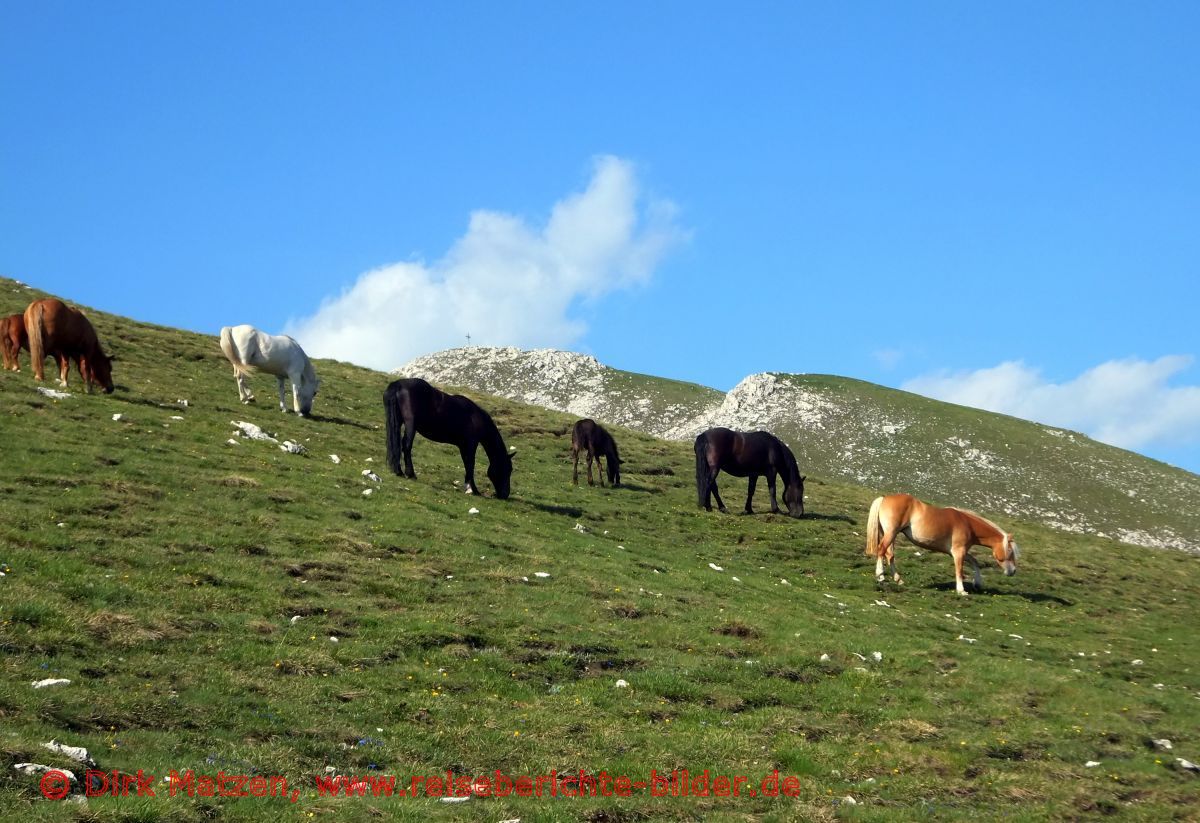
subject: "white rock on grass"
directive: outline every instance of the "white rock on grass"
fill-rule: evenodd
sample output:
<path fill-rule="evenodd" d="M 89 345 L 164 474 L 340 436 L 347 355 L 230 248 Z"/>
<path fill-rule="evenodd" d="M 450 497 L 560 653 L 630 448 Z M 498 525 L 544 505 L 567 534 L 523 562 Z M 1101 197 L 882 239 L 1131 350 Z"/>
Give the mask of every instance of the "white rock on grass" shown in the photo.
<path fill-rule="evenodd" d="M 112 420 L 115 422 L 121 421 L 125 415 L 118 413 L 112 415 Z"/>
<path fill-rule="evenodd" d="M 381 478 L 376 474 L 369 469 L 364 469 L 360 474 L 373 482 L 377 483 L 381 482 Z"/>
<path fill-rule="evenodd" d="M 580 523 L 576 523 L 573 530 L 579 533 L 586 533 L 587 529 Z"/>
<path fill-rule="evenodd" d="M 1098 761 L 1090 760 L 1084 763 L 1085 768 L 1093 768 L 1097 767 L 1102 764 Z"/>
<path fill-rule="evenodd" d="M 881 652 L 875 651 L 871 654 L 875 662 L 882 662 L 882 656 Z"/>
<path fill-rule="evenodd" d="M 235 438 L 230 438 L 225 442 L 229 445 L 233 445 L 235 446 L 240 445 L 238 440 L 234 439 Z"/>
<path fill-rule="evenodd" d="M 302 615 L 294 615 L 289 621 L 292 626 L 302 619 Z"/>
<path fill-rule="evenodd" d="M 540 578 L 548 578 L 551 576 L 549 573 L 538 571 L 539 572 L 534 572 L 534 576 Z"/>
<path fill-rule="evenodd" d="M 91 757 L 87 749 L 83 747 L 72 746 L 52 740 L 48 743 L 41 744 L 43 748 L 61 754 L 66 757 L 77 762 L 92 766 L 97 765 Z"/>
<path fill-rule="evenodd" d="M 615 688 L 628 688 L 629 684 L 626 680 L 622 679 L 618 679 L 615 684 Z"/>
<path fill-rule="evenodd" d="M 1173 750 L 1173 745 L 1171 740 L 1163 738 L 1164 739 L 1153 739 L 1152 742 L 1157 749 L 1162 750 Z"/>
<path fill-rule="evenodd" d="M 37 391 L 45 396 L 55 399 L 66 399 L 72 396 L 70 393 L 44 387 L 37 387 Z"/>
<path fill-rule="evenodd" d="M 303 454 L 307 452 L 307 449 L 302 444 L 294 442 L 290 440 L 286 440 L 278 447 L 283 451 L 293 454 Z"/>
<path fill-rule="evenodd" d="M 331 460 L 334 464 L 340 464 L 341 461 L 339 456 L 336 454 L 330 454 L 329 456 Z"/>
<path fill-rule="evenodd" d="M 961 641 L 964 641 L 970 644 L 974 644 L 974 643 L 978 642 L 976 638 L 969 638 L 962 634 L 960 634 L 957 639 Z"/>
<path fill-rule="evenodd" d="M 719 566 L 714 563 L 708 563 L 708 567 L 713 570 L 718 572 L 722 572 L 724 571 L 723 567 Z"/>
<path fill-rule="evenodd" d="M 468 511 L 469 516 L 470 515 L 476 515 L 480 513 L 479 509 L 475 507 L 471 507 Z"/>
<path fill-rule="evenodd" d="M 464 796 L 459 796 L 443 797 L 439 800 L 444 803 L 461 803 L 469 800 L 471 796 L 469 794 Z"/>
<path fill-rule="evenodd" d="M 244 421 L 231 421 L 231 425 L 234 425 L 238 430 L 235 434 L 248 439 L 274 443 L 278 443 L 277 439 L 263 431 L 258 425 Z"/>
<path fill-rule="evenodd" d="M 76 782 L 77 778 L 73 772 L 69 770 L 57 767 L 29 762 L 14 764 L 13 769 L 27 775 L 39 775 L 51 771 L 57 771 L 62 773 L 67 776 L 72 783 Z"/>
<path fill-rule="evenodd" d="M 369 496 L 374 493 L 374 489 L 370 488 L 367 488 L 362 491 L 362 495 L 365 496 Z"/>
<path fill-rule="evenodd" d="M 1183 758 L 1177 757 L 1175 761 L 1179 766 L 1181 768 L 1188 771 L 1196 772 L 1200 772 L 1200 766 Z"/>
<path fill-rule="evenodd" d="M 73 681 L 63 678 L 48 678 L 38 681 L 33 681 L 31 684 L 34 689 L 40 689 L 53 686 L 70 684 Z"/>

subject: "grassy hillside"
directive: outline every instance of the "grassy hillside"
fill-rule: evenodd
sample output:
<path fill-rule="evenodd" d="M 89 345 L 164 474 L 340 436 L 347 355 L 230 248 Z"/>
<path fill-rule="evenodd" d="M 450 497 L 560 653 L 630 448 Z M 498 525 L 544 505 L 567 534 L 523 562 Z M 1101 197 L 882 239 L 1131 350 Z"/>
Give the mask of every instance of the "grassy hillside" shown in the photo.
<path fill-rule="evenodd" d="M 862 519 L 874 490 L 812 476 L 805 519 L 709 514 L 695 508 L 691 447 L 619 429 L 627 488 L 571 487 L 566 415 L 480 395 L 517 453 L 512 500 L 464 496 L 457 450 L 418 439 L 415 482 L 384 471 L 381 397 L 388 375 L 319 360 L 322 385 L 311 421 L 277 412 L 270 378 L 257 379 L 258 406 L 242 407 L 214 339 L 89 312 L 103 339 L 118 356 L 115 394 L 52 400 L 36 392 L 28 371 L 0 375 L 0 812 L 6 820 L 512 820 L 1063 819 L 1117 813 L 1134 820 L 1195 819 L 1200 780 L 1175 766 L 1175 756 L 1200 761 L 1200 652 L 1193 638 L 1200 560 L 1182 552 L 1148 552 L 1094 537 L 1065 534 L 993 513 L 1023 537 L 1022 568 L 1014 579 L 987 568 L 984 595 L 956 596 L 948 558 L 899 553 L 907 586 L 878 590 L 862 548 Z M 750 776 L 753 788 L 774 770 L 799 778 L 797 798 L 766 797 L 476 798 L 457 805 L 426 798 L 336 799 L 316 796 L 313 774 L 545 774 L 602 770 L 644 781 L 652 768 Z M 40 746 L 51 739 L 87 747 L 103 769 L 164 775 L 171 769 L 287 776 L 298 801 L 218 798 L 94 798 L 82 806 L 46 802 L 15 762 L 78 767 Z M 304 456 L 246 439 L 229 446 L 234 420 L 247 420 L 308 447 Z M 3 281 L 0 309 L 17 310 L 33 293 Z M 739 501 L 745 484 L 725 479 L 727 502 Z M 30 683 L 52 676 L 73 682 L 36 691 Z M 1151 749 L 1154 738 L 1170 738 L 1171 752 Z"/>
<path fill-rule="evenodd" d="M 726 395 L 704 387 L 608 369 L 589 357 L 570 353 L 474 347 L 425 356 L 403 367 L 401 371 L 558 409 L 577 412 L 667 438 L 689 440 L 710 425 L 772 430 L 789 442 L 804 469 L 823 476 L 893 491 L 904 491 L 1007 514 L 1076 533 L 1091 533 L 1143 546 L 1178 548 L 1200 553 L 1200 523 L 1191 513 L 1200 510 L 1200 478 L 1196 475 L 1074 433 L 976 409 L 954 405 L 852 379 L 826 375 L 759 374 L 748 377 Z"/>

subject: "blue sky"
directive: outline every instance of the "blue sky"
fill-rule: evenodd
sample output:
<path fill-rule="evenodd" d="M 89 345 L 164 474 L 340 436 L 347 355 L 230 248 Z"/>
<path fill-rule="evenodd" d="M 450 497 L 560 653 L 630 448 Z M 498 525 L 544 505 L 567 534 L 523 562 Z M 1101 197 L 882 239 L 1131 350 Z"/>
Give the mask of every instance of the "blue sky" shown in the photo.
<path fill-rule="evenodd" d="M 1068 426 L 1200 471 L 1200 341 L 1195 314 L 1200 293 L 1200 7 L 1193 3 L 757 3 L 238 3 L 8 3 L 0 6 L 0 272 L 79 302 L 154 322 L 209 332 L 238 321 L 296 333 L 311 351 L 383 367 L 459 342 L 556 346 L 590 352 L 610 365 L 728 388 L 749 373 L 767 370 L 839 373 Z"/>

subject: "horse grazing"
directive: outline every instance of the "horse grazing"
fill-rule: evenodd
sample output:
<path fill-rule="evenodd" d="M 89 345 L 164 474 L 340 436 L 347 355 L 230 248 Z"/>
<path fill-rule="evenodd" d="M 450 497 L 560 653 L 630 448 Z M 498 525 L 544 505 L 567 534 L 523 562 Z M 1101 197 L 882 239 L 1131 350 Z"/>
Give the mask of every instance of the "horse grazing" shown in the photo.
<path fill-rule="evenodd" d="M 113 359 L 103 352 L 94 329 L 83 313 L 64 304 L 61 300 L 51 298 L 32 302 L 25 310 L 23 317 L 35 380 L 44 381 L 44 359 L 47 355 L 55 357 L 59 367 L 61 385 L 66 387 L 71 360 L 74 360 L 88 392 L 92 392 L 93 384 L 99 384 L 107 394 L 114 391 L 111 370 Z"/>
<path fill-rule="evenodd" d="M 7 317 L 0 318 L 0 351 L 3 357 L 3 366 L 5 370 L 20 371 L 19 358 L 19 353 L 22 348 L 28 350 L 29 346 L 23 314 L 14 314 Z"/>
<path fill-rule="evenodd" d="M 420 378 L 394 380 L 386 389 L 384 395 L 388 463 L 394 474 L 415 478 L 411 451 L 417 433 L 433 441 L 458 445 L 465 470 L 465 482 L 468 493 L 479 494 L 474 478 L 476 448 L 481 443 L 489 459 L 487 474 L 494 487 L 497 499 L 508 499 L 510 492 L 512 459 L 496 426 L 489 414 L 466 396 L 445 394 Z"/>
<path fill-rule="evenodd" d="M 620 487 L 620 467 L 621 461 L 615 441 L 607 431 L 592 419 L 581 419 L 574 424 L 572 431 L 572 450 L 574 461 L 573 484 L 578 486 L 578 475 L 579 455 L 581 451 L 586 451 L 588 485 L 594 485 L 592 470 L 593 460 L 597 461 L 598 467 L 603 470 L 606 466 L 609 483 L 614 487 Z M 601 486 L 605 485 L 603 472 L 600 476 Z M 599 464 L 603 456 L 606 465 Z"/>
<path fill-rule="evenodd" d="M 766 475 L 770 493 L 772 513 L 780 513 L 776 496 L 776 475 L 782 476 L 785 484 L 784 501 L 791 516 L 802 517 L 804 513 L 804 477 L 800 474 L 794 454 L 780 439 L 765 431 L 742 433 L 718 427 L 709 429 L 698 436 L 695 443 L 698 504 L 711 512 L 710 496 L 715 497 L 721 513 L 727 511 L 718 491 L 716 479 L 721 470 L 738 477 L 749 476 L 749 486 L 744 513 L 753 514 L 752 501 L 758 477 Z"/>
<path fill-rule="evenodd" d="M 963 582 L 963 560 L 967 560 L 974 569 L 974 583 L 977 593 L 983 589 L 979 563 L 968 552 L 973 545 L 982 545 L 992 549 L 994 558 L 1009 577 L 1016 573 L 1019 548 L 1012 535 L 990 521 L 973 512 L 953 507 L 941 508 L 927 504 L 907 493 L 875 498 L 870 509 L 867 527 L 866 555 L 877 558 L 876 577 L 879 582 L 885 581 L 884 568 L 885 558 L 897 584 L 903 584 L 894 562 L 894 543 L 898 534 L 904 534 L 912 543 L 929 550 L 950 554 L 954 558 L 957 593 L 967 595 Z"/>
<path fill-rule="evenodd" d="M 274 336 L 259 331 L 249 325 L 244 324 L 233 327 L 222 327 L 220 335 L 220 345 L 223 352 L 233 366 L 241 402 L 250 403 L 256 399 L 247 384 L 246 375 L 256 371 L 262 371 L 277 377 L 280 407 L 281 412 L 286 412 L 285 393 L 285 379 L 291 379 L 293 394 L 293 411 L 302 417 L 310 414 L 319 383 L 311 361 L 297 342 L 289 336 Z"/>

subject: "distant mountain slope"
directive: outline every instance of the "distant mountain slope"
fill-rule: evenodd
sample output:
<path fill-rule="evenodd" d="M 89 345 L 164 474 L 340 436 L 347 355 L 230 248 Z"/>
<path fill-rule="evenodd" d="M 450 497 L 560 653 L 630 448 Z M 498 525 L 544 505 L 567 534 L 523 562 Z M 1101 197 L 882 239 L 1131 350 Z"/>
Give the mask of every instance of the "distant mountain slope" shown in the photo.
<path fill-rule="evenodd" d="M 1036 520 L 1062 530 L 1106 536 L 1135 544 L 1200 552 L 1200 526 L 1191 514 L 1200 510 L 1200 476 L 1090 439 L 1083 435 L 985 411 L 950 404 L 856 380 L 828 375 L 753 374 L 727 394 L 702 386 L 611 369 L 589 356 L 562 351 L 472 347 L 454 349 L 418 358 L 396 370 L 398 374 L 420 376 L 437 383 L 462 386 L 624 426 L 668 439 L 687 440 L 713 424 L 740 429 L 767 428 L 791 444 L 804 470 L 820 476 L 848 480 L 884 491 L 909 491 L 929 498 Z"/>

